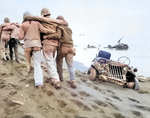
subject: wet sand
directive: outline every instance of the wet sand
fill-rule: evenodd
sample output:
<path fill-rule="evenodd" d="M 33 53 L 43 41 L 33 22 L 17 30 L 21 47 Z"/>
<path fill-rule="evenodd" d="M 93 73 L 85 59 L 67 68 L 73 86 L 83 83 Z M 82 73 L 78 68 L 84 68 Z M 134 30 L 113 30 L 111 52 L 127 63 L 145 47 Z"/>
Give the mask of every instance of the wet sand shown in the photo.
<path fill-rule="evenodd" d="M 69 87 L 67 82 L 69 81 L 69 74 L 67 70 L 64 70 L 64 81 L 60 83 L 62 87 L 60 90 L 56 90 L 48 81 L 48 76 L 46 71 L 43 67 L 45 89 L 44 87 L 42 90 L 37 90 L 34 85 L 33 71 L 29 77 L 27 73 L 26 63 L 21 46 L 20 45 L 19 49 L 21 61 L 19 63 L 8 61 L 9 62 L 4 62 L 0 60 L 0 118 L 150 118 L 150 81 L 146 82 L 140 82 L 141 85 L 140 90 L 136 91 L 131 89 L 124 88 L 121 86 L 108 82 L 90 81 L 89 76 L 77 70 L 76 69 L 76 74 L 77 88 L 73 89 Z"/>

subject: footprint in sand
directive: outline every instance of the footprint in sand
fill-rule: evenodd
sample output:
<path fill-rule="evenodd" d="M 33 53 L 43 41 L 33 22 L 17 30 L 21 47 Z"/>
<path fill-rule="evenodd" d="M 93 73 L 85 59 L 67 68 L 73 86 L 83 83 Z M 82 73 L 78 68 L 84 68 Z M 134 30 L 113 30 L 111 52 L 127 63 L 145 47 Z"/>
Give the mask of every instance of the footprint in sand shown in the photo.
<path fill-rule="evenodd" d="M 68 96 L 66 93 L 62 92 L 60 94 L 61 97 L 67 98 Z"/>
<path fill-rule="evenodd" d="M 143 90 L 138 90 L 138 93 L 142 94 L 146 94 L 150 92 L 149 91 Z"/>
<path fill-rule="evenodd" d="M 33 116 L 29 115 L 25 115 L 20 118 L 35 118 Z"/>
<path fill-rule="evenodd" d="M 34 83 L 34 78 L 31 78 L 27 80 L 26 81 L 27 84 Z"/>
<path fill-rule="evenodd" d="M 16 85 L 9 83 L 15 90 L 21 90 L 22 88 L 18 85 Z"/>
<path fill-rule="evenodd" d="M 20 79 L 19 83 L 20 82 L 23 82 L 27 80 L 25 79 Z"/>
<path fill-rule="evenodd" d="M 114 109 L 119 110 L 115 105 L 109 102 L 107 103 L 114 108 Z"/>
<path fill-rule="evenodd" d="M 78 95 L 72 92 L 70 93 L 72 97 L 74 97 L 78 96 Z"/>
<path fill-rule="evenodd" d="M 91 96 L 89 94 L 84 91 L 79 91 L 79 94 L 82 96 L 86 97 Z"/>
<path fill-rule="evenodd" d="M 15 114 L 15 112 L 14 108 L 6 108 L 4 109 L 6 114 L 9 115 Z"/>
<path fill-rule="evenodd" d="M 36 95 L 34 94 L 32 94 L 30 95 L 29 96 L 30 99 L 35 99 L 36 97 Z"/>
<path fill-rule="evenodd" d="M 96 90 L 100 89 L 98 88 L 100 87 L 94 86 L 92 87 Z"/>
<path fill-rule="evenodd" d="M 9 108 L 13 106 L 16 106 L 17 104 L 13 102 L 11 101 L 13 100 L 7 100 L 7 106 L 9 106 Z"/>
<path fill-rule="evenodd" d="M 108 101 L 113 101 L 111 99 L 106 97 L 105 99 Z"/>
<path fill-rule="evenodd" d="M 75 99 L 70 100 L 75 103 L 79 108 L 81 108 L 86 111 L 91 111 L 91 108 L 83 103 L 83 102 L 80 101 Z"/>
<path fill-rule="evenodd" d="M 123 115 L 119 113 L 113 113 L 114 118 L 127 118 L 125 116 L 121 116 Z"/>
<path fill-rule="evenodd" d="M 111 90 L 107 90 L 107 92 L 114 94 L 116 94 Z"/>
<path fill-rule="evenodd" d="M 67 105 L 66 101 L 62 100 L 57 100 L 58 103 L 61 108 L 65 107 Z"/>
<path fill-rule="evenodd" d="M 0 84 L 0 89 L 2 89 L 8 85 L 2 84 Z"/>
<path fill-rule="evenodd" d="M 8 86 L 4 83 L 7 81 L 0 79 L 0 89 L 5 88 L 3 87 Z"/>
<path fill-rule="evenodd" d="M 150 111 L 150 107 L 142 106 L 135 105 L 135 107 L 137 107 L 139 109 L 143 110 Z"/>
<path fill-rule="evenodd" d="M 140 118 L 144 118 L 142 114 L 140 113 L 142 112 L 136 111 L 131 111 L 133 115 L 134 114 L 136 117 Z"/>
<path fill-rule="evenodd" d="M 128 98 L 129 100 L 133 102 L 140 103 L 140 102 L 132 98 Z"/>
<path fill-rule="evenodd" d="M 1 76 L 5 76 L 7 74 L 5 73 L 1 73 Z"/>
<path fill-rule="evenodd" d="M 111 97 L 117 100 L 122 101 L 118 96 L 114 95 L 111 96 Z"/>
<path fill-rule="evenodd" d="M 83 105 L 84 104 L 80 101 L 75 99 L 70 100 L 75 103 L 78 107 L 82 107 Z"/>
<path fill-rule="evenodd" d="M 13 76 L 14 76 L 14 73 L 11 73 L 8 75 Z"/>
<path fill-rule="evenodd" d="M 83 82 L 87 82 L 87 79 L 81 78 L 79 79 Z"/>
<path fill-rule="evenodd" d="M 106 103 L 99 100 L 94 100 L 93 102 L 100 106 L 105 107 L 108 105 Z"/>
<path fill-rule="evenodd" d="M 91 111 L 91 108 L 89 106 L 85 105 L 83 105 L 83 109 L 86 111 Z"/>
<path fill-rule="evenodd" d="M 17 91 L 13 91 L 9 92 L 10 95 L 14 95 L 17 94 Z"/>
<path fill-rule="evenodd" d="M 99 107 L 95 104 L 91 104 L 91 107 L 95 109 L 96 111 Z"/>
<path fill-rule="evenodd" d="M 51 97 L 51 96 L 55 94 L 50 90 L 48 92 L 47 90 L 47 95 Z"/>

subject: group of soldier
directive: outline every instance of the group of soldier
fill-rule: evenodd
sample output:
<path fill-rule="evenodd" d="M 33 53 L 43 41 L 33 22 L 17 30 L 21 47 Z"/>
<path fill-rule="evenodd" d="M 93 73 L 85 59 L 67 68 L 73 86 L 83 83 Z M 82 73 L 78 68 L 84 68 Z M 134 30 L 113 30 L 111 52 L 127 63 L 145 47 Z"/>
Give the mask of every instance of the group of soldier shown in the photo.
<path fill-rule="evenodd" d="M 30 73 L 32 69 L 31 62 L 31 57 L 33 57 L 34 67 L 34 75 L 35 85 L 38 89 L 42 89 L 44 85 L 43 84 L 43 72 L 41 66 L 41 61 L 42 63 L 41 57 L 43 54 L 45 61 L 46 65 L 48 74 L 50 79 L 50 83 L 57 89 L 61 88 L 61 84 L 60 81 L 63 81 L 63 58 L 65 57 L 69 73 L 70 78 L 70 82 L 69 83 L 71 88 L 76 88 L 75 74 L 75 70 L 73 64 L 73 56 L 76 54 L 75 49 L 73 46 L 72 34 L 72 30 L 68 27 L 68 22 L 66 21 L 65 20 L 63 16 L 58 16 L 55 20 L 50 17 L 51 14 L 49 10 L 50 9 L 44 8 L 41 11 L 41 17 L 36 17 L 36 21 L 34 16 L 32 16 L 29 12 L 25 12 L 23 15 L 23 21 L 21 25 L 18 23 L 11 23 L 8 17 L 4 18 L 4 22 L 0 27 L 0 31 L 1 53 L 1 59 L 5 61 L 9 60 L 9 55 L 11 60 L 13 60 L 13 51 L 12 49 L 14 48 L 15 57 L 15 61 L 19 63 L 18 44 L 18 39 L 20 40 L 24 40 L 24 44 L 23 46 L 24 50 L 24 54 L 27 62 L 27 69 L 28 73 Z M 48 27 L 44 26 L 41 20 L 47 23 Z M 28 17 L 32 18 L 29 21 Z"/>

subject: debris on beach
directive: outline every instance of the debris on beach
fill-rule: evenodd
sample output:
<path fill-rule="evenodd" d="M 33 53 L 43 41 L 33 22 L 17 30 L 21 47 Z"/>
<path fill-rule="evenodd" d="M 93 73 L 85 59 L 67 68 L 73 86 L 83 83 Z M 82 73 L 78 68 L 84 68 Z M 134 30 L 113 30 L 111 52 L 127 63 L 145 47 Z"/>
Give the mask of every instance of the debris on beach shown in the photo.
<path fill-rule="evenodd" d="M 11 100 L 13 101 L 11 102 L 13 102 L 20 105 L 24 105 L 24 103 L 20 101 Z"/>
<path fill-rule="evenodd" d="M 121 40 L 124 36 L 118 40 L 116 45 L 113 46 L 109 45 L 107 45 L 109 46 L 104 48 L 108 48 L 112 50 L 112 49 L 121 50 L 128 50 L 129 48 L 128 44 L 120 43 Z"/>

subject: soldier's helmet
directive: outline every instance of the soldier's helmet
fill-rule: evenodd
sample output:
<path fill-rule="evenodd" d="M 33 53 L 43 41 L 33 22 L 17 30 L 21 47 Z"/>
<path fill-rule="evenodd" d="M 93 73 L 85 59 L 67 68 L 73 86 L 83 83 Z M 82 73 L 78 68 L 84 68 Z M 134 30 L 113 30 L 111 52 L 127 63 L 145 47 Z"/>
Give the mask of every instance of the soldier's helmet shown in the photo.
<path fill-rule="evenodd" d="M 65 21 L 64 17 L 60 15 L 55 19 L 57 19 Z"/>
<path fill-rule="evenodd" d="M 23 17 L 24 20 L 26 18 L 24 17 L 31 16 L 31 13 L 27 12 L 24 12 Z"/>
<path fill-rule="evenodd" d="M 47 8 L 43 8 L 41 11 L 41 15 L 42 17 L 49 16 L 51 15 L 50 10 Z"/>
<path fill-rule="evenodd" d="M 5 23 L 9 23 L 10 21 L 11 20 L 7 17 L 5 17 L 4 20 Z"/>

